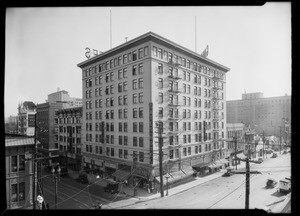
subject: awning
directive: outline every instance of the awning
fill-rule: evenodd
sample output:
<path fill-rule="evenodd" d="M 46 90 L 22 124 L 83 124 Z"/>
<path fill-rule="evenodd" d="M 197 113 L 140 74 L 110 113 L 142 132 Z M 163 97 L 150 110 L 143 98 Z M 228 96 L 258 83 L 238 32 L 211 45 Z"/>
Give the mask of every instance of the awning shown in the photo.
<path fill-rule="evenodd" d="M 247 158 L 243 153 L 239 153 L 238 155 L 237 153 L 237 157 L 241 159 L 246 159 Z"/>
<path fill-rule="evenodd" d="M 209 164 L 208 167 L 212 169 L 217 168 L 222 166 L 222 164 L 212 163 L 213 164 Z"/>
<path fill-rule="evenodd" d="M 216 163 L 223 164 L 229 164 L 230 162 L 226 159 L 221 159 L 217 161 L 216 162 Z"/>
<path fill-rule="evenodd" d="M 130 172 L 122 170 L 117 170 L 116 172 L 112 173 L 112 177 L 113 176 L 122 181 L 123 180 L 125 180 L 130 174 Z"/>
<path fill-rule="evenodd" d="M 202 168 L 208 167 L 209 163 L 202 163 L 194 165 L 191 167 L 197 171 L 200 171 L 204 169 Z"/>
<path fill-rule="evenodd" d="M 166 185 L 167 183 L 167 178 L 168 180 L 168 184 L 170 184 L 176 182 L 189 176 L 191 175 L 186 175 L 183 171 L 179 170 L 180 171 L 172 172 L 168 174 L 163 175 L 163 185 Z M 156 176 L 158 177 L 155 177 L 156 181 L 158 181 L 159 184 L 160 182 L 160 176 Z"/>
<path fill-rule="evenodd" d="M 195 173 L 195 171 L 192 167 L 188 167 L 184 169 L 182 169 L 183 173 L 187 175 L 191 175 Z"/>

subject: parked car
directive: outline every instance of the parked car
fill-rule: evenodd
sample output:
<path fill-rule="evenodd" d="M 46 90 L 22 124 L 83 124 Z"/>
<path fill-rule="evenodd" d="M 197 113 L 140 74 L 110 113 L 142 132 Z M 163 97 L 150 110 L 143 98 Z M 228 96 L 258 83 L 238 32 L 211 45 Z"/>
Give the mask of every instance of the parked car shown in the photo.
<path fill-rule="evenodd" d="M 261 158 L 258 158 L 258 161 L 262 163 L 263 162 L 263 158 L 259 157 Z"/>
<path fill-rule="evenodd" d="M 278 191 L 282 193 L 287 193 L 291 191 L 291 180 L 290 178 L 286 178 L 281 180 L 280 179 L 279 184 Z"/>
<path fill-rule="evenodd" d="M 231 169 L 229 169 L 222 175 L 224 177 L 228 177 L 233 175 L 233 172 L 232 174 Z"/>
<path fill-rule="evenodd" d="M 285 150 L 284 149 L 283 154 L 287 154 L 287 151 Z"/>
<path fill-rule="evenodd" d="M 269 178 L 266 183 L 266 187 L 269 188 L 273 188 L 278 184 L 277 180 L 270 178 Z"/>
<path fill-rule="evenodd" d="M 62 176 L 67 176 L 68 175 L 68 171 L 67 167 L 64 166 L 59 168 L 61 169 L 60 174 Z"/>
<path fill-rule="evenodd" d="M 272 153 L 274 154 L 270 157 L 272 158 L 276 158 L 278 155 L 276 153 Z"/>
<path fill-rule="evenodd" d="M 76 180 L 77 182 L 84 183 L 89 183 L 88 178 L 88 176 L 86 172 L 81 172 Z"/>
<path fill-rule="evenodd" d="M 272 149 L 268 149 L 267 148 L 266 153 L 269 154 L 273 153 L 273 150 Z"/>
<path fill-rule="evenodd" d="M 114 194 L 114 193 L 118 193 L 119 192 L 118 189 L 118 183 L 117 182 L 115 183 L 108 183 L 107 186 L 104 187 L 104 191 L 107 192 Z"/>

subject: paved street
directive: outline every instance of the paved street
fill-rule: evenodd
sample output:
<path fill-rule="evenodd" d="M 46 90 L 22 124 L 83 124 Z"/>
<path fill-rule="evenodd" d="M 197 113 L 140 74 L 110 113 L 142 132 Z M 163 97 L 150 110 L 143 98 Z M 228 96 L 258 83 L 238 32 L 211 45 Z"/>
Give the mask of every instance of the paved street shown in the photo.
<path fill-rule="evenodd" d="M 100 203 L 104 203 L 106 204 L 111 202 L 121 200 L 125 198 L 121 197 L 107 193 L 105 193 L 102 187 L 97 185 L 80 184 L 73 179 L 68 177 L 61 177 L 61 179 L 58 183 L 58 187 L 57 192 L 58 190 L 57 203 L 57 209 L 94 209 L 94 205 Z M 52 174 L 44 173 L 43 178 L 43 187 L 44 193 L 43 193 L 46 203 L 49 203 L 51 209 L 55 209 L 55 183 L 54 185 Z"/>
<path fill-rule="evenodd" d="M 82 184 L 78 183 L 73 179 L 63 176 L 58 184 L 58 192 L 57 209 L 94 209 L 94 205 L 98 203 L 104 204 L 104 208 L 115 209 L 125 208 L 132 209 L 215 209 L 245 209 L 245 174 L 236 174 L 230 177 L 218 177 L 221 173 L 217 176 L 199 185 L 188 183 L 186 186 L 190 185 L 191 188 L 186 187 L 180 191 L 170 193 L 170 196 L 161 198 L 157 195 L 155 199 L 140 199 L 136 198 L 122 197 L 104 192 L 101 186 Z M 278 180 L 291 175 L 290 160 L 290 153 L 276 158 L 269 158 L 260 164 L 251 164 L 251 170 L 258 170 L 263 174 L 252 174 L 250 185 L 250 208 L 261 208 L 275 210 L 278 205 L 283 202 L 286 196 L 277 192 L 276 188 L 270 189 L 265 188 L 266 180 L 270 177 L 274 178 Z M 54 190 L 55 186 L 52 180 L 52 174 L 45 173 L 44 178 L 44 197 L 46 202 L 50 204 L 50 209 L 54 209 L 54 199 L 55 195 Z M 184 185 L 176 187 L 172 190 L 176 191 L 176 188 L 184 187 Z"/>
<path fill-rule="evenodd" d="M 175 195 L 139 203 L 130 206 L 126 206 L 125 208 L 142 209 L 148 208 L 153 209 L 174 209 L 172 208 L 181 209 L 245 209 L 245 174 L 236 174 L 230 177 L 220 177 L 195 187 L 194 188 Z M 270 189 L 265 188 L 266 181 L 268 177 L 279 179 L 286 177 L 290 177 L 291 173 L 290 160 L 290 153 L 276 158 L 270 158 L 259 164 L 252 164 L 251 169 L 261 171 L 263 174 L 255 174 L 251 175 L 250 190 L 250 209 L 257 208 L 272 209 L 284 200 L 285 196 L 277 192 L 276 188 Z"/>

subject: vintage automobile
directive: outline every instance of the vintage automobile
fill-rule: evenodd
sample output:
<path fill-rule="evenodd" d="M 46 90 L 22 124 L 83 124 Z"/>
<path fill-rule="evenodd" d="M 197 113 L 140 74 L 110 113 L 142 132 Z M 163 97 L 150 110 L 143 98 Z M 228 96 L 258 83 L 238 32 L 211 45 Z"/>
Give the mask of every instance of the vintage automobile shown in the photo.
<path fill-rule="evenodd" d="M 272 153 L 274 154 L 270 157 L 272 158 L 276 158 L 278 155 L 276 153 Z"/>
<path fill-rule="evenodd" d="M 118 193 L 119 192 L 118 187 L 119 184 L 116 182 L 115 183 L 111 182 L 112 183 L 108 183 L 107 186 L 104 187 L 104 191 L 107 192 L 108 192 L 112 194 Z"/>
<path fill-rule="evenodd" d="M 268 180 L 267 178 L 266 187 L 267 188 L 273 188 L 278 184 L 277 180 L 270 178 Z"/>
<path fill-rule="evenodd" d="M 278 191 L 281 193 L 289 193 L 291 190 L 291 178 L 286 178 L 279 181 Z"/>
<path fill-rule="evenodd" d="M 227 171 L 221 176 L 226 177 L 228 177 L 233 175 L 233 172 L 232 174 L 231 169 L 227 169 Z"/>
<path fill-rule="evenodd" d="M 81 172 L 76 180 L 76 181 L 81 183 L 84 184 L 89 183 L 88 178 L 88 176 L 86 172 Z"/>

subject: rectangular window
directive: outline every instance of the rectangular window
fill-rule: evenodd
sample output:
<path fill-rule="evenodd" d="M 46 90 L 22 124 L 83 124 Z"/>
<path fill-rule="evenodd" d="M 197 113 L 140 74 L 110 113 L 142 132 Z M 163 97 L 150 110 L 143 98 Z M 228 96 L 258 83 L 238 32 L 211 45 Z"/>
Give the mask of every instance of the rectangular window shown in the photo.
<path fill-rule="evenodd" d="M 133 132 L 137 132 L 137 122 L 133 122 Z"/>
<path fill-rule="evenodd" d="M 122 132 L 122 124 L 123 126 L 122 122 L 119 122 L 118 128 L 119 132 Z"/>
<path fill-rule="evenodd" d="M 122 119 L 122 109 L 119 109 L 118 112 L 118 118 L 121 119 Z"/>
<path fill-rule="evenodd" d="M 138 60 L 137 59 L 137 51 L 136 50 L 132 52 L 132 61 Z"/>
<path fill-rule="evenodd" d="M 123 126 L 124 132 L 128 132 L 128 126 L 127 122 L 124 122 L 124 128 Z"/>
<path fill-rule="evenodd" d="M 183 148 L 183 156 L 187 156 L 187 152 L 186 148 Z"/>
<path fill-rule="evenodd" d="M 123 150 L 121 149 L 119 149 L 119 158 L 122 158 L 123 156 Z"/>
<path fill-rule="evenodd" d="M 128 90 L 127 83 L 128 82 L 123 82 L 123 91 L 127 91 Z"/>
<path fill-rule="evenodd" d="M 133 118 L 137 118 L 137 108 L 133 108 Z"/>
<path fill-rule="evenodd" d="M 143 122 L 139 122 L 139 132 L 143 132 Z"/>
<path fill-rule="evenodd" d="M 143 74 L 143 63 L 140 63 L 138 68 L 138 72 L 139 74 Z"/>
<path fill-rule="evenodd" d="M 123 115 L 124 119 L 127 119 L 127 109 L 124 109 L 123 111 Z"/>
<path fill-rule="evenodd" d="M 139 152 L 139 160 L 140 162 L 144 162 L 144 152 Z"/>
<path fill-rule="evenodd" d="M 136 104 L 137 102 L 137 94 L 133 94 L 133 104 Z"/>
<path fill-rule="evenodd" d="M 159 107 L 158 116 L 160 118 L 164 117 L 163 116 L 163 108 L 161 107 Z"/>
<path fill-rule="evenodd" d="M 119 145 L 122 145 L 122 136 L 119 136 Z"/>
<path fill-rule="evenodd" d="M 127 146 L 128 144 L 128 137 L 126 136 L 124 136 L 124 146 Z"/>
<path fill-rule="evenodd" d="M 127 54 L 124 54 L 123 57 L 123 64 L 126 64 L 127 62 Z"/>
<path fill-rule="evenodd" d="M 123 71 L 123 78 L 127 78 L 127 68 L 124 68 Z"/>
<path fill-rule="evenodd" d="M 188 147 L 188 155 L 191 155 L 191 147 Z"/>
<path fill-rule="evenodd" d="M 139 93 L 139 103 L 143 103 L 143 93 Z"/>
<path fill-rule="evenodd" d="M 17 156 L 11 156 L 11 172 L 17 172 L 18 167 L 16 166 L 18 165 Z"/>
<path fill-rule="evenodd" d="M 132 73 L 133 77 L 135 75 L 137 75 L 137 65 L 133 65 L 132 69 Z"/>
<path fill-rule="evenodd" d="M 17 202 L 18 201 L 17 192 L 17 186 L 19 185 L 15 184 L 11 184 L 11 201 L 13 202 Z"/>
<path fill-rule="evenodd" d="M 156 57 L 157 57 L 157 47 L 153 46 L 153 56 Z"/>
<path fill-rule="evenodd" d="M 143 78 L 139 78 L 138 81 L 138 85 L 140 89 L 143 88 Z"/>
<path fill-rule="evenodd" d="M 135 90 L 137 89 L 137 80 L 135 78 L 132 82 L 132 89 Z"/>
<path fill-rule="evenodd" d="M 118 92 L 122 92 L 122 83 L 118 83 Z"/>
<path fill-rule="evenodd" d="M 127 105 L 127 95 L 124 95 L 123 98 L 123 105 Z M 125 116 L 125 112 L 124 115 Z M 126 117 L 126 118 L 127 118 L 128 117 Z M 125 118 L 125 117 L 124 117 L 124 118 Z"/>
<path fill-rule="evenodd" d="M 133 137 L 133 146 L 135 146 L 136 148 L 137 144 L 137 137 Z"/>
<path fill-rule="evenodd" d="M 139 147 L 144 147 L 144 141 L 143 137 L 139 137 Z"/>
<path fill-rule="evenodd" d="M 138 51 L 138 58 L 140 59 L 144 57 L 144 49 L 142 48 L 141 47 Z"/>
<path fill-rule="evenodd" d="M 139 118 L 143 118 L 143 108 L 141 108 L 143 107 L 139 108 Z"/>
<path fill-rule="evenodd" d="M 25 169 L 25 155 L 19 155 L 19 171 L 24 171 Z"/>
<path fill-rule="evenodd" d="M 163 74 L 163 64 L 162 63 L 158 63 L 158 72 L 159 74 Z"/>

